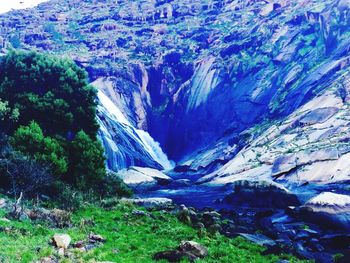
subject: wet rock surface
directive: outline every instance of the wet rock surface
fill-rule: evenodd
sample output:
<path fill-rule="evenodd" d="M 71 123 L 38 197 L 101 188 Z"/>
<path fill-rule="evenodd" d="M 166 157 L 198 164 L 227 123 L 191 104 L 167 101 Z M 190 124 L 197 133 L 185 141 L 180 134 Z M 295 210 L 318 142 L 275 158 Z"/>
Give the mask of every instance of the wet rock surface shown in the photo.
<path fill-rule="evenodd" d="M 177 213 L 180 220 L 197 228 L 199 232 L 204 229 L 210 233 L 214 225 L 217 231 L 229 237 L 235 237 L 240 236 L 262 246 L 267 247 L 263 254 L 269 254 L 290 253 L 302 259 L 312 259 L 318 262 L 331 262 L 334 255 L 339 253 L 344 255 L 342 263 L 349 259 L 347 252 L 350 248 L 349 233 L 341 229 L 335 230 L 316 223 L 308 221 L 296 208 L 276 209 L 268 209 L 256 208 L 232 207 L 232 210 L 223 209 L 218 212 L 208 208 L 199 210 L 182 205 L 174 210 L 170 209 L 171 213 Z M 157 256 L 164 258 L 169 255 L 168 252 Z M 170 255 L 180 255 L 176 252 L 172 251 Z"/>
<path fill-rule="evenodd" d="M 237 181 L 232 184 L 233 193 L 229 194 L 222 201 L 236 206 L 259 207 L 280 208 L 291 206 L 298 206 L 300 203 L 297 197 L 291 193 L 286 189 L 276 184 L 271 183 L 262 181 L 255 182 L 251 181 Z"/>

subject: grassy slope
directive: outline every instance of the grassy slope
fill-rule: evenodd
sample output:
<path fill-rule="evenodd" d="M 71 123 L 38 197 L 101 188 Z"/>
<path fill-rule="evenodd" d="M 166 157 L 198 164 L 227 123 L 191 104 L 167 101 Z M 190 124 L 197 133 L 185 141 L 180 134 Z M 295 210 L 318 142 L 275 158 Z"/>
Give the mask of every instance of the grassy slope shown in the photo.
<path fill-rule="evenodd" d="M 55 253 L 49 241 L 55 232 L 66 233 L 72 236 L 73 242 L 85 239 L 90 232 L 100 234 L 106 238 L 107 242 L 102 246 L 85 253 L 74 251 L 72 260 L 63 259 L 59 262 L 93 262 L 97 261 L 130 262 L 153 262 L 151 258 L 157 252 L 174 248 L 183 240 L 194 240 L 208 247 L 210 255 L 205 259 L 197 262 L 276 262 L 280 258 L 287 258 L 286 256 L 278 257 L 273 255 L 267 256 L 260 255 L 264 249 L 241 238 L 229 239 L 221 235 L 210 236 L 206 234 L 199 234 L 196 230 L 179 222 L 175 216 L 158 212 L 153 213 L 154 217 L 141 217 L 130 215 L 134 207 L 123 205 L 119 205 L 110 211 L 95 207 L 86 208 L 73 214 L 73 227 L 68 229 L 53 229 L 43 224 L 35 224 L 28 222 L 15 222 L 7 223 L 0 220 L 0 262 L 28 262 Z M 10 233 L 5 232 L 3 227 L 12 227 Z M 4 212 L 0 210 L 0 218 L 4 216 Z M 93 225 L 85 223 L 92 219 Z M 295 258 L 290 261 L 296 262 Z"/>

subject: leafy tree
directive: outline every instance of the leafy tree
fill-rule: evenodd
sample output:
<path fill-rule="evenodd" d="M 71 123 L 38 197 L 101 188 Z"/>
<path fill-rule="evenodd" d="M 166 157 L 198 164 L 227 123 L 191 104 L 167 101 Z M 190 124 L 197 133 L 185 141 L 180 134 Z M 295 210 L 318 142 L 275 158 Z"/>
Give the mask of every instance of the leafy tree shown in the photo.
<path fill-rule="evenodd" d="M 106 175 L 105 161 L 104 152 L 103 148 L 101 144 L 97 139 L 93 140 L 83 131 L 79 131 L 72 143 L 70 149 L 70 166 L 71 170 L 68 176 L 73 176 L 70 178 L 66 178 L 71 181 L 73 181 L 81 189 L 85 189 L 91 186 L 98 186 L 102 182 Z"/>
<path fill-rule="evenodd" d="M 2 101 L 0 98 L 0 132 L 5 133 L 18 121 L 19 116 L 19 112 L 18 108 L 11 108 L 9 105 L 8 101 Z"/>
<path fill-rule="evenodd" d="M 14 134 L 11 140 L 11 143 L 14 149 L 28 156 L 32 157 L 36 160 L 40 162 L 44 163 L 52 167 L 53 172 L 56 176 L 60 176 L 68 171 L 68 165 L 67 158 L 65 152 L 63 148 L 56 139 L 49 137 L 45 137 L 41 128 L 36 122 L 32 121 L 28 126 L 22 126 L 17 129 Z"/>
<path fill-rule="evenodd" d="M 26 125 L 34 119 L 42 128 L 47 135 L 54 136 L 59 135 L 64 137 L 82 130 L 92 137 L 96 136 L 98 125 L 95 118 L 96 112 L 96 91 L 92 86 L 88 85 L 86 71 L 78 67 L 74 62 L 70 60 L 33 52 L 11 51 L 8 54 L 0 59 L 0 97 L 3 101 L 7 101 L 10 108 L 18 108 L 19 114 L 18 125 Z"/>
<path fill-rule="evenodd" d="M 107 184 L 106 175 L 104 152 L 101 144 L 96 137 L 99 126 L 96 120 L 96 90 L 88 84 L 86 71 L 78 67 L 74 62 L 67 59 L 54 57 L 49 55 L 32 52 L 11 51 L 5 56 L 0 58 L 0 136 L 3 132 L 5 137 L 9 136 L 12 149 L 29 160 L 33 160 L 46 169 L 56 177 L 54 183 L 70 184 L 84 190 L 89 189 L 96 193 L 100 193 L 96 187 Z M 27 176 L 21 180 L 21 173 L 17 173 L 16 182 L 26 182 L 36 178 Z M 47 171 L 37 168 L 44 176 Z M 22 161 L 14 163 L 20 165 L 27 163 Z M 32 169 L 33 165 L 29 165 L 27 170 Z"/>

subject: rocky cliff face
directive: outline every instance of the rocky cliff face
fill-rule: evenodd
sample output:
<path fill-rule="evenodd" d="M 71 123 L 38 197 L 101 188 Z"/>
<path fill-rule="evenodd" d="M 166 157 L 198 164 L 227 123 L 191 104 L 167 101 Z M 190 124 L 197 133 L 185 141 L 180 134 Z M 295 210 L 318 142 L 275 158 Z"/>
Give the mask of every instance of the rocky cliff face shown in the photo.
<path fill-rule="evenodd" d="M 305 201 L 326 189 L 348 195 L 349 191 L 344 182 L 349 182 L 349 122 L 348 118 L 349 108 L 350 1 L 344 0 L 300 0 L 294 1 L 224 0 L 191 1 L 183 0 L 142 0 L 136 1 L 52 0 L 32 10 L 21 10 L 2 15 L 0 22 L 0 45 L 5 48 L 11 46 L 17 48 L 34 49 L 69 56 L 88 70 L 92 82 L 100 91 L 99 121 L 101 125 L 101 138 L 107 151 L 109 168 L 116 170 L 134 165 L 159 169 L 171 167 L 163 151 L 173 160 L 179 162 L 174 171 L 200 176 L 196 184 L 229 185 L 239 180 L 264 181 L 282 184 L 296 193 Z"/>
<path fill-rule="evenodd" d="M 328 87 L 328 83 L 346 72 L 348 64 L 349 5 L 347 1 L 311 1 L 307 0 L 289 1 L 242 1 L 238 0 L 218 1 L 147 1 L 113 1 L 53 0 L 39 6 L 35 11 L 16 11 L 2 16 L 0 31 L 3 46 L 11 45 L 22 48 L 33 48 L 71 56 L 89 71 L 92 80 L 106 81 L 115 88 L 109 90 L 109 95 L 135 127 L 146 130 L 158 141 L 172 159 L 183 160 L 195 150 L 207 145 L 225 136 L 238 137 L 241 132 L 266 120 L 283 118 L 308 101 L 317 94 Z"/>

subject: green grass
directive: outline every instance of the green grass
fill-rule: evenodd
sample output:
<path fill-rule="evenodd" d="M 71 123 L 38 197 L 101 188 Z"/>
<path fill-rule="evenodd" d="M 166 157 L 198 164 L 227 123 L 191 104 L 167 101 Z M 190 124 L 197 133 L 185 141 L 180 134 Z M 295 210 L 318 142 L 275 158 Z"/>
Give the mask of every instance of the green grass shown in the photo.
<path fill-rule="evenodd" d="M 182 240 L 193 240 L 205 245 L 209 251 L 209 256 L 197 262 L 255 262 L 273 262 L 287 258 L 293 262 L 298 261 L 288 256 L 262 256 L 261 252 L 265 249 L 242 238 L 230 239 L 218 234 L 210 236 L 205 233 L 199 233 L 194 229 L 178 221 L 176 217 L 167 213 L 153 212 L 153 217 L 138 217 L 130 214 L 135 207 L 121 204 L 110 210 L 94 207 L 85 208 L 73 214 L 73 227 L 66 229 L 53 229 L 42 223 L 20 222 L 12 221 L 8 223 L 0 221 L 0 262 L 29 262 L 56 253 L 50 244 L 50 240 L 54 233 L 68 233 L 74 242 L 85 239 L 90 232 L 102 235 L 108 240 L 100 247 L 84 253 L 72 250 L 72 259 L 61 259 L 60 262 L 93 262 L 97 261 L 128 262 L 152 262 L 152 256 L 157 252 L 177 247 Z M 11 232 L 3 231 L 5 227 L 11 227 Z M 4 216 L 4 212 L 0 210 L 0 218 Z M 89 224 L 85 222 L 94 222 Z"/>

